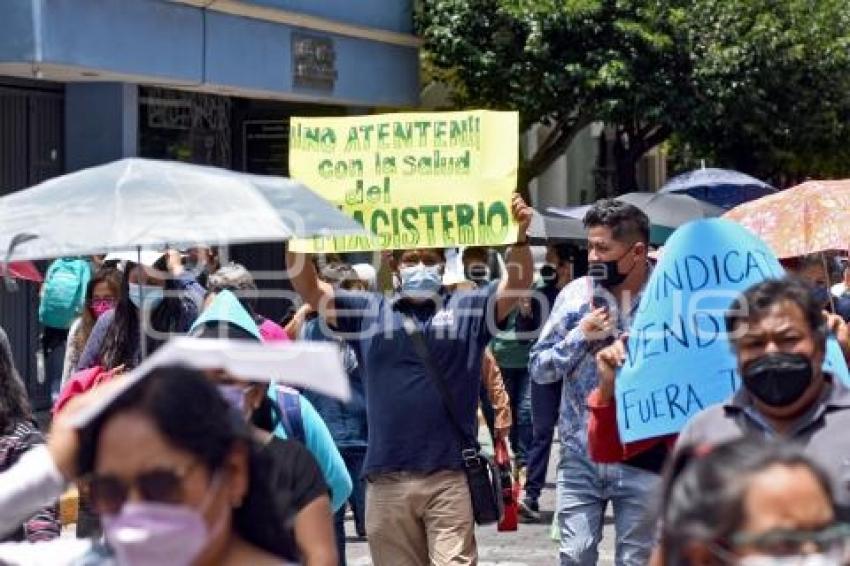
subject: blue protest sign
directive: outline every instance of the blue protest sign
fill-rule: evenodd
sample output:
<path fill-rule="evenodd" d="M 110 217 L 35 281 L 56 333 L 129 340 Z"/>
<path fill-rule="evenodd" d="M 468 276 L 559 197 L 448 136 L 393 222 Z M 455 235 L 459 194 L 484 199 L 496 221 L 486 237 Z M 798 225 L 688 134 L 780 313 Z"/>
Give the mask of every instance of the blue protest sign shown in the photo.
<path fill-rule="evenodd" d="M 649 279 L 630 329 L 626 360 L 616 379 L 616 403 L 619 429 L 622 442 L 630 442 L 679 432 L 690 417 L 707 407 L 727 399 L 738 388 L 737 364 L 726 335 L 724 315 L 737 295 L 753 285 L 768 278 L 782 277 L 785 273 L 772 251 L 759 239 L 745 228 L 727 219 L 710 219 L 692 222 L 679 228 L 669 239 L 659 262 Z M 833 338 L 828 344 L 824 367 L 848 384 L 850 376 L 838 345 Z"/>

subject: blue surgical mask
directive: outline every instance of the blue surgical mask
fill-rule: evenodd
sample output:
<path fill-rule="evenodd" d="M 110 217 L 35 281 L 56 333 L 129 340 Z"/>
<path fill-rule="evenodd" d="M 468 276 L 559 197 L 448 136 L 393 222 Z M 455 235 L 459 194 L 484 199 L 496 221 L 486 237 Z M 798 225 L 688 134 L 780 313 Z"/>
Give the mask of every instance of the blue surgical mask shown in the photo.
<path fill-rule="evenodd" d="M 427 266 L 421 263 L 414 266 L 404 267 L 400 268 L 401 286 L 402 293 L 423 294 L 432 294 L 437 292 L 440 288 L 442 284 L 442 279 L 439 265 Z"/>
<path fill-rule="evenodd" d="M 144 307 L 153 311 L 161 303 L 164 297 L 164 288 L 153 285 L 142 285 L 129 283 L 129 299 L 138 309 L 142 309 L 142 301 L 144 301 Z"/>

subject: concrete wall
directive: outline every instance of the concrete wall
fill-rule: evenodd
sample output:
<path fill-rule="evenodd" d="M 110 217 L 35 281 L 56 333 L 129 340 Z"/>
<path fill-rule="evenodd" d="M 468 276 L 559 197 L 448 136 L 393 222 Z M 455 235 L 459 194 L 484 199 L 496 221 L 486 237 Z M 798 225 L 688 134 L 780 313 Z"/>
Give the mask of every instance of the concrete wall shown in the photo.
<path fill-rule="evenodd" d="M 541 210 L 551 206 L 556 207 L 575 206 L 592 202 L 599 197 L 596 193 L 597 177 L 604 178 L 604 172 L 597 170 L 600 147 L 600 136 L 605 134 L 601 122 L 589 126 L 579 133 L 563 156 L 554 162 L 531 186 L 531 194 L 534 206 Z M 637 166 L 638 183 L 646 190 L 655 191 L 667 180 L 666 157 L 659 147 L 647 153 Z M 540 142 L 545 136 L 545 130 L 540 126 L 536 126 L 530 133 L 526 134 L 524 142 L 532 153 Z M 613 174 L 613 156 L 608 146 L 609 173 Z"/>
<path fill-rule="evenodd" d="M 237 95 L 366 106 L 416 106 L 419 98 L 419 58 L 415 38 L 406 34 L 412 25 L 411 0 L 256 0 L 252 3 L 338 18 L 321 29 L 312 30 L 279 21 L 236 15 L 173 0 L 4 0 L 0 22 L 0 75 L 53 80 L 61 82 L 96 81 L 160 84 Z M 335 48 L 337 79 L 332 89 L 317 91 L 293 86 L 291 37 L 294 30 L 332 39 Z M 363 28 L 361 35 L 351 29 L 351 21 L 361 26 L 374 25 L 384 29 Z M 230 1 L 230 6 L 245 7 L 250 3 Z"/>
<path fill-rule="evenodd" d="M 404 33 L 412 33 L 412 2 L 404 0 L 242 0 L 247 4 L 252 4 L 308 14 L 341 22 Z"/>
<path fill-rule="evenodd" d="M 71 83 L 65 89 L 65 131 L 66 167 L 68 172 L 126 157 L 136 156 L 138 141 L 138 87 L 132 84 L 112 83 Z"/>
<path fill-rule="evenodd" d="M 232 85 L 239 88 L 313 95 L 309 89 L 296 89 L 292 83 L 292 59 L 290 50 L 293 28 L 270 22 L 213 12 L 207 15 L 206 81 L 215 84 Z M 338 76 L 331 97 L 347 101 L 361 101 L 371 106 L 410 105 L 418 102 L 419 80 L 418 70 L 419 66 L 418 51 L 410 48 L 350 37 L 320 34 L 334 38 Z M 251 38 L 245 41 L 234 41 L 234 38 Z"/>
<path fill-rule="evenodd" d="M 43 0 L 41 13 L 43 32 L 41 47 L 43 62 L 100 69 L 117 73 L 147 75 L 188 82 L 200 82 L 203 60 L 203 21 L 201 10 L 187 6 L 150 0 Z"/>
<path fill-rule="evenodd" d="M 0 62 L 13 61 L 32 61 L 36 55 L 36 41 L 34 21 L 34 6 L 28 2 L 14 1 L 12 2 L 4 2 L 0 14 Z"/>
<path fill-rule="evenodd" d="M 593 201 L 595 197 L 593 171 L 596 165 L 600 127 L 593 125 L 586 128 L 579 133 L 563 156 L 558 159 L 532 183 L 531 193 L 534 206 L 541 210 L 551 207 L 561 207 L 578 205 Z M 545 137 L 546 131 L 538 125 L 527 136 L 526 142 L 531 152 L 535 151 L 538 143 Z"/>

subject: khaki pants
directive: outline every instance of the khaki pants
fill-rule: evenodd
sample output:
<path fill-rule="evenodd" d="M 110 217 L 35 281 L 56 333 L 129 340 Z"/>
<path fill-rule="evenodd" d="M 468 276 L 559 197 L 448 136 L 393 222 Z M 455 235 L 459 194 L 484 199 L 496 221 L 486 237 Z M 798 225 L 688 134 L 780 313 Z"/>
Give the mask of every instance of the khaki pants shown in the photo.
<path fill-rule="evenodd" d="M 474 534 L 474 521 L 469 490 L 465 474 L 461 471 L 442 471 L 427 475 L 403 472 L 389 473 L 370 477 L 367 489 L 366 510 L 366 527 L 371 555 L 375 566 L 473 565 L 477 563 L 477 552 Z"/>

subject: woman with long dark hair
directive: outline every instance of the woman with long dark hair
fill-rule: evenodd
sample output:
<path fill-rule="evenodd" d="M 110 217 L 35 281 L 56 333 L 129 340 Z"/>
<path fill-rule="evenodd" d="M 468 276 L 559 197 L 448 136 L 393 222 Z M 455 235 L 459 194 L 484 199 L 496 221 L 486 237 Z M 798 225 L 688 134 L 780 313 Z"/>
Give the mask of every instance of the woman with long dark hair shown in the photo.
<path fill-rule="evenodd" d="M 125 264 L 119 299 L 114 311 L 105 313 L 96 323 L 78 363 L 76 369 L 80 370 L 99 365 L 108 370 L 123 366 L 127 369 L 137 366 L 142 359 L 142 337 L 144 341 L 145 351 L 149 354 L 157 348 L 172 334 L 186 333 L 197 316 L 205 292 L 192 273 L 184 269 L 180 253 L 170 250 L 150 265 L 140 265 L 129 261 Z M 145 336 L 140 335 L 140 315 L 145 327 Z"/>
<path fill-rule="evenodd" d="M 102 267 L 94 274 L 87 287 L 82 313 L 72 324 L 69 331 L 62 377 L 62 383 L 63 387 L 76 367 L 90 335 L 98 319 L 116 307 L 121 290 L 122 276 L 120 271 L 113 266 L 111 267 Z"/>
<path fill-rule="evenodd" d="M 44 441 L 34 422 L 24 386 L 15 366 L 9 342 L 6 333 L 0 328 L 0 472 L 5 471 L 18 461 L 23 454 Z M 0 541 L 25 541 L 33 542 L 50 540 L 59 536 L 60 532 L 56 506 L 52 505 L 42 509 L 32 517 L 23 523 L 18 530 Z"/>
<path fill-rule="evenodd" d="M 180 366 L 166 366 L 151 371 L 113 399 L 91 422 L 79 431 L 79 449 L 71 445 L 77 434 L 68 439 L 67 451 L 78 453 L 72 472 L 90 482 L 93 507 L 101 514 L 105 542 L 68 539 L 37 545 L 0 545 L 0 563 L 26 563 L 35 556 L 43 564 L 92 564 L 129 566 L 158 564 L 204 566 L 276 565 L 283 563 L 289 553 L 280 512 L 290 494 L 273 489 L 268 475 L 269 463 L 255 444 L 247 424 L 232 410 L 213 384 L 200 372 Z M 116 381 L 103 387 L 119 386 Z"/>

